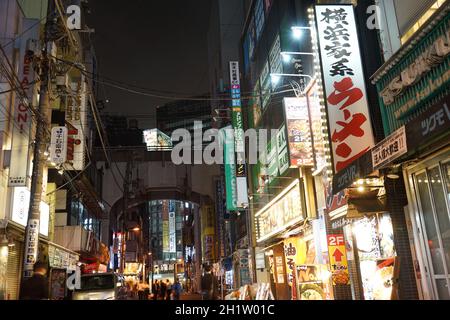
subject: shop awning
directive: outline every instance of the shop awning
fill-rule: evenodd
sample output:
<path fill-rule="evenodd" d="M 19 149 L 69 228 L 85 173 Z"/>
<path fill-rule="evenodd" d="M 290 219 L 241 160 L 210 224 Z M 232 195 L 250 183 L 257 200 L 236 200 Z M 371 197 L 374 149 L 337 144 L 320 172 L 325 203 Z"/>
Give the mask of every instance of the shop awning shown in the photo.
<path fill-rule="evenodd" d="M 348 210 L 346 215 L 348 218 L 359 217 L 363 215 L 382 213 L 388 211 L 386 197 L 380 198 L 376 198 L 362 199 L 349 199 L 348 201 L 349 207 L 348 205 Z"/>

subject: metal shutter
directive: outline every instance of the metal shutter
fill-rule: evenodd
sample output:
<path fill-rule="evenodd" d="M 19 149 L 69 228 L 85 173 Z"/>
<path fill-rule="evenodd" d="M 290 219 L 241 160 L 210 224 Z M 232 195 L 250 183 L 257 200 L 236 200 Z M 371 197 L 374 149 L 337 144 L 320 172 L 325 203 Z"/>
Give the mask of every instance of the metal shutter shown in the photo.
<path fill-rule="evenodd" d="M 15 245 L 14 247 L 9 249 L 8 261 L 7 270 L 7 300 L 17 300 L 19 297 L 19 293 L 20 281 L 22 269 L 23 247 L 23 243 L 21 242 L 14 241 Z"/>
<path fill-rule="evenodd" d="M 404 0 L 394 0 L 395 9 L 397 17 L 400 36 L 403 36 L 412 26 L 431 6 L 436 0 L 422 0 L 418 1 Z"/>

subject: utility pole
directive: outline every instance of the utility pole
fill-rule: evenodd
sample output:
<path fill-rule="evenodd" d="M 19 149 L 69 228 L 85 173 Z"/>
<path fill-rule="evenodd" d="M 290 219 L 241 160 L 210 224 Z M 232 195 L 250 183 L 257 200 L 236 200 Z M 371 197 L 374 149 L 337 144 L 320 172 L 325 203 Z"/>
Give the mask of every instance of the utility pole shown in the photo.
<path fill-rule="evenodd" d="M 23 275 L 25 279 L 33 276 L 33 268 L 38 256 L 39 233 L 40 219 L 40 207 L 43 191 L 43 183 L 44 167 L 47 159 L 43 156 L 47 148 L 48 137 L 47 133 L 50 126 L 50 121 L 51 109 L 49 105 L 49 95 L 48 90 L 50 63 L 47 53 L 47 47 L 49 43 L 50 35 L 54 21 L 53 12 L 54 14 L 54 1 L 50 0 L 48 5 L 47 18 L 44 35 L 44 44 L 42 52 L 41 70 L 40 77 L 40 96 L 37 117 L 37 124 L 33 156 L 33 166 L 31 179 L 30 202 L 26 232 L 24 256 Z"/>
<path fill-rule="evenodd" d="M 130 163 L 130 161 L 127 161 L 126 166 L 126 170 L 124 178 L 123 187 L 123 208 L 122 219 L 121 223 L 123 236 L 122 237 L 122 238 L 121 253 L 122 251 L 120 269 L 121 273 L 123 273 L 125 269 L 126 257 L 125 247 L 125 243 L 127 239 L 127 229 L 126 222 L 128 218 L 127 214 L 128 208 L 129 187 L 131 170 Z"/>

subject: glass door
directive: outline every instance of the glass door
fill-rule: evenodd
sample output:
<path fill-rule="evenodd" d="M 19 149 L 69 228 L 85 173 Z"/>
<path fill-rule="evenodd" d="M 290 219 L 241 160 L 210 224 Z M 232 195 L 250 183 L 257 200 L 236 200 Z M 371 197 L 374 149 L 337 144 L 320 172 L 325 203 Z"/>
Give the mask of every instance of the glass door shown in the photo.
<path fill-rule="evenodd" d="M 420 221 L 422 232 L 423 242 L 427 258 L 427 267 L 433 287 L 435 298 L 442 300 L 450 300 L 450 212 L 449 208 L 450 202 L 450 163 L 443 163 L 418 172 L 413 175 L 415 187 L 417 203 L 420 213 Z"/>

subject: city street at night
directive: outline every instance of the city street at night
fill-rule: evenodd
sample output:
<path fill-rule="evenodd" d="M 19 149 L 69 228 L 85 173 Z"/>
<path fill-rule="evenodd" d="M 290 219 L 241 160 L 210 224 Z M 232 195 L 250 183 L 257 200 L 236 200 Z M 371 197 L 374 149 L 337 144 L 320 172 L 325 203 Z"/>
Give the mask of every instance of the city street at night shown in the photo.
<path fill-rule="evenodd" d="M 0 0 L 0 306 L 42 300 L 28 310 L 54 310 L 43 302 L 73 308 L 81 300 L 110 301 L 121 308 L 96 308 L 98 312 L 117 310 L 116 319 L 135 309 L 173 319 L 262 317 L 272 320 L 304 315 L 309 305 L 318 313 L 322 304 L 334 304 L 325 311 L 341 313 L 366 301 L 450 301 L 450 0 Z"/>

